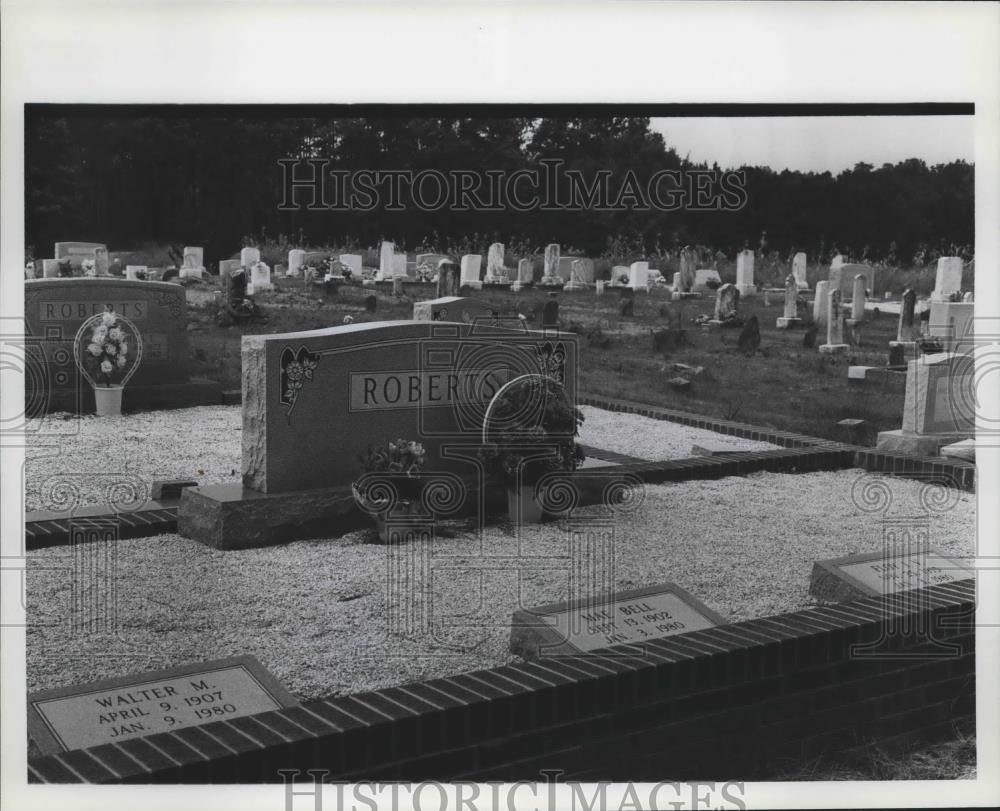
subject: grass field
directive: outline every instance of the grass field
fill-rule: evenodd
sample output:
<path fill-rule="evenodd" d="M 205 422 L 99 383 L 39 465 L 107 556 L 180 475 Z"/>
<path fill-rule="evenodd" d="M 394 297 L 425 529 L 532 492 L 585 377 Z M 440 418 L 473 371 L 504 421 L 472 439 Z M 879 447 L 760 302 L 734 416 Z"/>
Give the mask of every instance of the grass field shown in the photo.
<path fill-rule="evenodd" d="M 896 335 L 896 316 L 876 315 L 862 330 L 861 343 L 848 354 L 833 358 L 802 346 L 803 330 L 776 330 L 775 321 L 783 312 L 779 300 L 765 307 L 762 295 L 744 302 L 740 311 L 747 316 L 757 314 L 761 329 L 761 351 L 749 358 L 737 349 L 738 329 L 702 328 L 691 322 L 697 315 L 714 313 L 714 294 L 674 304 L 661 289 L 635 295 L 634 317 L 619 317 L 620 296 L 612 291 L 600 298 L 592 290 L 558 293 L 562 326 L 581 333 L 580 389 L 587 392 L 842 441 L 866 444 L 876 432 L 900 427 L 903 404 L 902 385 L 888 391 L 871 384 L 848 384 L 847 365 L 885 366 L 889 342 Z M 269 319 L 268 324 L 220 328 L 214 323 L 213 287 L 219 283 L 214 277 L 207 285 L 188 288 L 195 373 L 238 389 L 240 381 L 240 336 L 244 333 L 272 333 L 338 326 L 348 314 L 357 322 L 411 319 L 414 297 L 377 293 L 377 313 L 366 313 L 363 302 L 373 289 L 345 284 L 336 295 L 326 296 L 319 287 L 306 288 L 301 280 L 278 278 L 276 290 L 256 297 Z M 541 311 L 548 294 L 537 289 L 518 292 L 486 291 L 475 293 L 503 313 L 524 313 L 532 328 L 541 328 Z M 668 319 L 679 316 L 688 342 L 668 352 L 654 352 L 651 331 L 667 326 Z M 674 388 L 668 381 L 676 376 L 674 362 L 704 368 L 685 390 Z M 864 419 L 872 426 L 868 434 L 851 436 L 836 422 L 846 418 Z M 597 330 L 611 342 L 603 350 L 585 336 Z M 419 298 L 434 298 L 434 284 L 419 289 Z M 816 344 L 826 340 L 822 331 Z"/>

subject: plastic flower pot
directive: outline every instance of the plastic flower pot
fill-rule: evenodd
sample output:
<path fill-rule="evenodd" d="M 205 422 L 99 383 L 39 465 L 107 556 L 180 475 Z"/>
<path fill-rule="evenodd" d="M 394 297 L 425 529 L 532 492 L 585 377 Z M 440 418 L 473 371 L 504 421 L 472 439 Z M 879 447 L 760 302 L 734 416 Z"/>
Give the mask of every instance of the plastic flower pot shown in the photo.
<path fill-rule="evenodd" d="M 96 386 L 93 388 L 95 399 L 96 415 L 102 417 L 117 416 L 121 416 L 121 410 L 123 386 L 115 384 L 108 386 Z"/>

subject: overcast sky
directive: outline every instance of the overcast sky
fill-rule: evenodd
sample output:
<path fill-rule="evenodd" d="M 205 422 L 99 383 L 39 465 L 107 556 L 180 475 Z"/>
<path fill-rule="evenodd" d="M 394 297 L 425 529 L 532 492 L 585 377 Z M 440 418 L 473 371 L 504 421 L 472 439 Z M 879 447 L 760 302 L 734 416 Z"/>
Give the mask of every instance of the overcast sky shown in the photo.
<path fill-rule="evenodd" d="M 973 162 L 973 116 L 831 116 L 824 117 L 710 118 L 652 118 L 652 128 L 662 133 L 669 147 L 696 162 L 718 163 L 724 169 L 746 165 L 766 165 L 778 171 L 785 169 L 837 173 L 861 161 L 878 166 L 916 157 L 931 165 L 961 159 Z"/>

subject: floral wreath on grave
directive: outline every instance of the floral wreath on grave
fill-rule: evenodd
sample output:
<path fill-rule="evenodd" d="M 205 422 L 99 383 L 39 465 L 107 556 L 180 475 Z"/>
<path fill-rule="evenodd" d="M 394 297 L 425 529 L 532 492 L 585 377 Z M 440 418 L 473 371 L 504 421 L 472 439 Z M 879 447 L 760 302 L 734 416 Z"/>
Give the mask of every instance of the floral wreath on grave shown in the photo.
<path fill-rule="evenodd" d="M 280 393 L 279 402 L 288 407 L 286 414 L 289 418 L 301 390 L 307 382 L 312 382 L 314 378 L 314 373 L 320 359 L 318 354 L 310 353 L 305 347 L 301 347 L 296 354 L 289 346 L 282 350 L 279 362 L 279 376 Z"/>
<path fill-rule="evenodd" d="M 138 368 L 142 354 L 142 341 L 140 332 L 131 321 L 109 309 L 103 313 L 95 315 L 82 322 L 74 340 L 74 357 L 78 368 L 91 385 L 96 388 L 101 383 L 109 389 L 112 385 L 124 386 Z"/>
<path fill-rule="evenodd" d="M 433 282 L 437 270 L 427 263 L 423 263 L 416 267 L 416 277 L 421 282 Z"/>

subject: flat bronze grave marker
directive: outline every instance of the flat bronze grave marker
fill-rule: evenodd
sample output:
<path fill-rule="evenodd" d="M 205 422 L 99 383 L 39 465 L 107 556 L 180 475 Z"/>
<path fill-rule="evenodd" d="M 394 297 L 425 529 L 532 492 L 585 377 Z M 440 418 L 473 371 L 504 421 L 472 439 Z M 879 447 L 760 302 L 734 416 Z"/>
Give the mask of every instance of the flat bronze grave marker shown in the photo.
<path fill-rule="evenodd" d="M 825 600 L 841 602 L 876 596 L 974 578 L 974 572 L 966 566 L 946 557 L 926 546 L 910 547 L 891 551 L 857 554 L 829 560 L 815 561 L 811 577 L 809 595 Z"/>
<path fill-rule="evenodd" d="M 616 592 L 609 597 L 565 602 L 516 611 L 513 615 L 510 647 L 512 652 L 528 659 L 562 655 L 576 655 L 622 644 L 636 644 L 727 623 L 725 619 L 674 583 L 665 583 L 634 590 Z"/>
<path fill-rule="evenodd" d="M 230 719 L 294 705 L 298 703 L 272 675 L 252 656 L 241 656 L 37 692 L 28 696 L 28 732 L 42 753 L 46 755 L 170 731 L 223 719 Z"/>

